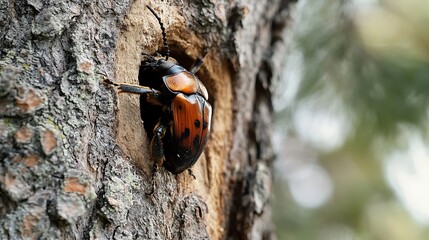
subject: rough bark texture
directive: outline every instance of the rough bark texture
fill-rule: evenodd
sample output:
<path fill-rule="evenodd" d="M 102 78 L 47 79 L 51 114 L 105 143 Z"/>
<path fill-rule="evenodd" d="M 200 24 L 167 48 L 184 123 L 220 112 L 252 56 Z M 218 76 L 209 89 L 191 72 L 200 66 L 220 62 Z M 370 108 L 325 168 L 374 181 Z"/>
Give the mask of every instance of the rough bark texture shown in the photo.
<path fill-rule="evenodd" d="M 284 0 L 222 1 L 213 0 L 197 1 L 92 1 L 0 0 L 0 233 L 1 239 L 212 239 L 269 239 L 274 237 L 269 204 L 271 189 L 271 161 L 273 157 L 270 138 L 272 80 L 277 77 L 284 54 L 284 41 L 288 2 Z M 174 175 L 162 169 L 155 181 L 157 188 L 152 196 L 145 195 L 150 188 L 152 163 L 148 153 L 148 142 L 139 113 L 138 97 L 122 94 L 118 96 L 113 89 L 101 83 L 105 74 L 113 81 L 136 83 L 142 53 L 163 52 L 161 31 L 155 17 L 144 7 L 149 3 L 163 20 L 172 54 L 184 67 L 190 67 L 195 59 L 208 50 L 203 67 L 197 74 L 209 90 L 211 103 L 214 109 L 212 131 L 207 148 L 193 169 L 196 180 L 186 173 Z"/>

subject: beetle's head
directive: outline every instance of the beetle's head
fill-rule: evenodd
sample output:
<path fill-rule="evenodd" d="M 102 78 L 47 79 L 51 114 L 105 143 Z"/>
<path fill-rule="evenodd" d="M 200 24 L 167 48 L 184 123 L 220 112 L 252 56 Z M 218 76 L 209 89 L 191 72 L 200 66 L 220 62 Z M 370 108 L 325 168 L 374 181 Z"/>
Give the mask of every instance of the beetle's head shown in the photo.
<path fill-rule="evenodd" d="M 178 65 L 177 61 L 173 60 L 175 59 L 170 58 L 170 60 L 160 59 L 157 60 L 157 68 L 163 72 L 166 72 L 171 68 Z"/>

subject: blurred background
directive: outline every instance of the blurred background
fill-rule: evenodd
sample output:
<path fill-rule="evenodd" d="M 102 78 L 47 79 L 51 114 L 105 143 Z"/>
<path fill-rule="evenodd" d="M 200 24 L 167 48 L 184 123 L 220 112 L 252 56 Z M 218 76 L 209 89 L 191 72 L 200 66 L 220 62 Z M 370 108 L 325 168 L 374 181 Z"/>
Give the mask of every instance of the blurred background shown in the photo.
<path fill-rule="evenodd" d="M 299 0 L 293 8 L 287 61 L 281 80 L 278 84 L 275 105 L 276 115 L 274 142 L 277 153 L 275 168 L 273 213 L 278 239 L 367 239 L 418 240 L 429 239 L 429 140 L 428 136 L 429 96 L 429 0 Z"/>

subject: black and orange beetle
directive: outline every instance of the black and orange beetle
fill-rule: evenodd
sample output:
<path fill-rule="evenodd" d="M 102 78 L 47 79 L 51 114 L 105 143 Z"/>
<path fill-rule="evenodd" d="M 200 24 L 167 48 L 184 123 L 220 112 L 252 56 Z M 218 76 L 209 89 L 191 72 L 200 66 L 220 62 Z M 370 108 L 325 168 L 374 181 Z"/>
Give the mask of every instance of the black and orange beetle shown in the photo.
<path fill-rule="evenodd" d="M 194 165 L 202 153 L 207 142 L 211 127 L 212 108 L 208 101 L 208 91 L 201 81 L 194 75 L 202 64 L 203 60 L 197 60 L 193 67 L 189 71 L 169 59 L 169 51 L 165 30 L 160 18 L 149 5 L 147 7 L 157 19 L 161 27 L 165 51 L 165 59 L 151 56 L 144 54 L 146 58 L 140 66 L 139 85 L 107 82 L 112 85 L 117 86 L 120 92 L 140 94 L 140 106 L 141 116 L 148 134 L 151 139 L 150 153 L 154 163 L 154 175 L 157 171 L 157 165 L 162 163 L 167 170 L 175 174 L 180 173 Z"/>

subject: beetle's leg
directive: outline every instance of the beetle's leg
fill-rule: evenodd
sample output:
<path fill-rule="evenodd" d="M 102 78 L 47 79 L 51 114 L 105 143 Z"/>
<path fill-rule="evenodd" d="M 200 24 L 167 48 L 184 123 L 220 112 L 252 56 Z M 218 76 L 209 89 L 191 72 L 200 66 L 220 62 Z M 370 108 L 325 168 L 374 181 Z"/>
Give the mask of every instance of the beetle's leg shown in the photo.
<path fill-rule="evenodd" d="M 119 93 L 128 93 L 137 94 L 141 95 L 146 94 L 157 96 L 161 96 L 161 92 L 159 91 L 148 87 L 135 84 L 120 83 L 116 83 L 118 87 L 119 91 Z"/>
<path fill-rule="evenodd" d="M 152 62 L 156 62 L 156 59 L 151 55 L 145 52 L 140 53 L 142 54 L 143 57 L 144 55 L 144 60 L 147 61 Z"/>
<path fill-rule="evenodd" d="M 150 150 L 150 155 L 154 162 L 153 164 L 152 175 L 152 190 L 146 195 L 150 195 L 153 194 L 155 187 L 155 178 L 158 172 L 158 167 L 162 164 L 164 156 L 164 153 L 162 140 L 165 135 L 167 127 L 163 124 L 162 120 L 158 122 L 153 131 L 154 135 L 151 141 Z"/>
<path fill-rule="evenodd" d="M 148 102 L 150 102 L 154 105 L 161 105 L 160 99 L 161 95 L 162 95 L 160 91 L 144 86 L 134 84 L 122 83 L 115 83 L 108 79 L 107 80 L 106 78 L 105 83 L 115 86 L 117 86 L 119 90 L 119 93 L 129 93 L 142 95 L 146 95 L 148 100 Z"/>
<path fill-rule="evenodd" d="M 203 60 L 207 54 L 208 53 L 208 49 L 206 49 L 205 48 L 203 57 L 200 58 L 200 57 L 196 59 L 192 67 L 191 68 L 190 72 L 193 74 L 194 74 L 199 70 L 202 65 L 204 61 Z"/>
<path fill-rule="evenodd" d="M 200 58 L 196 59 L 196 60 L 190 71 L 193 75 L 194 74 L 199 70 L 203 63 L 204 62 L 202 58 Z"/>
<path fill-rule="evenodd" d="M 195 180 L 196 178 L 196 177 L 193 173 L 192 169 L 190 168 L 189 167 L 188 172 Z"/>
<path fill-rule="evenodd" d="M 155 70 L 158 65 L 158 61 L 156 57 L 153 56 L 143 52 L 142 54 L 143 58 L 142 57 L 141 66 L 139 66 L 144 68 L 142 69 L 148 69 Z M 157 53 L 156 54 L 162 57 L 163 56 Z"/>

